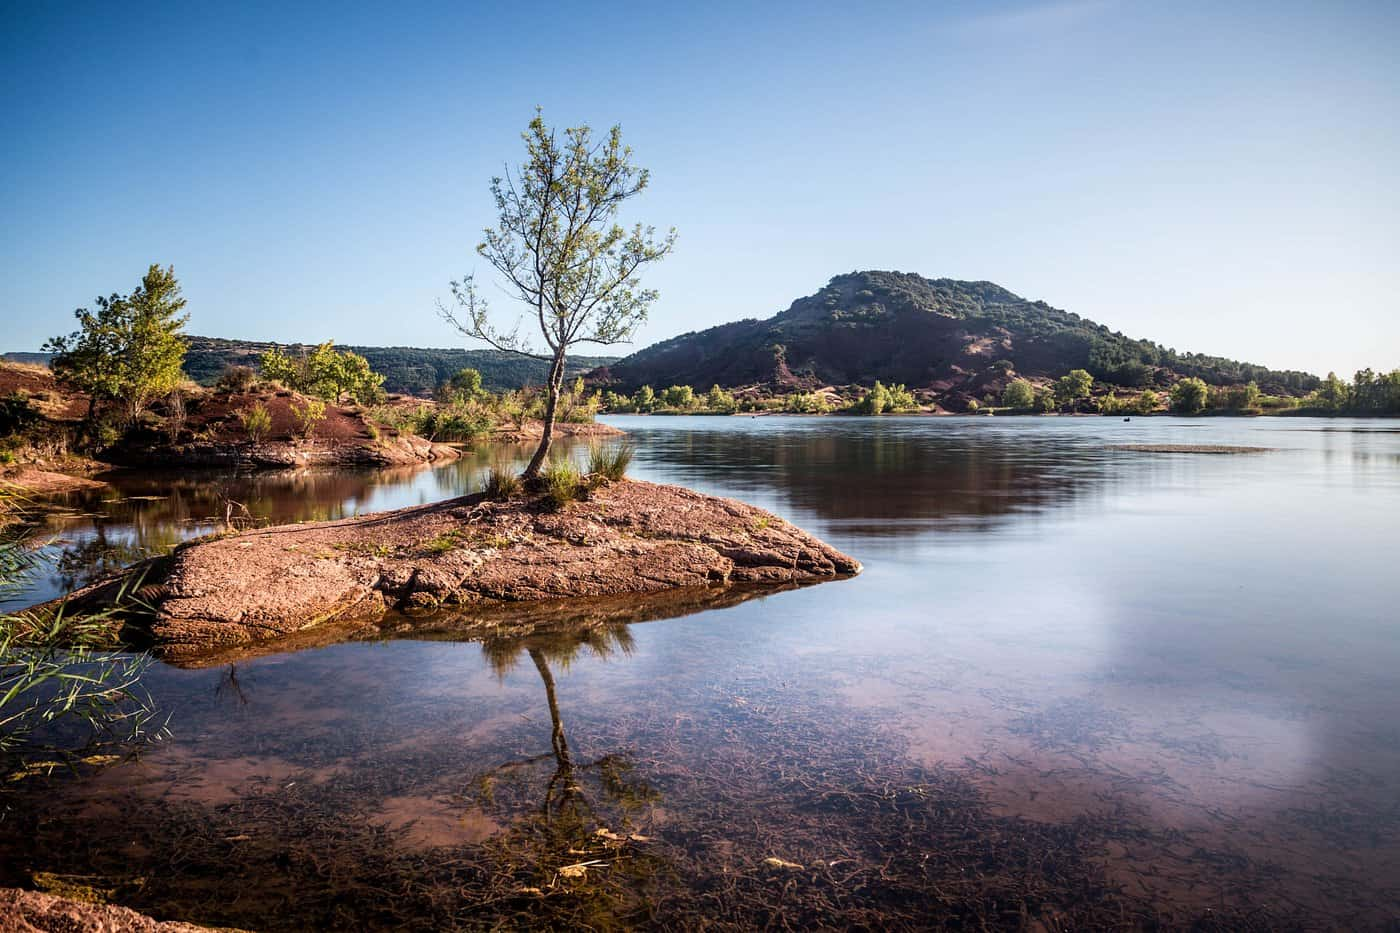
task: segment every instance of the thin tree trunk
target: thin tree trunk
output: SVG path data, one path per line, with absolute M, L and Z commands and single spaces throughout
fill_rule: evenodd
M 546 406 L 544 414 L 542 436 L 539 445 L 523 475 L 523 479 L 527 481 L 535 480 L 541 470 L 547 457 L 551 443 L 558 401 L 561 391 L 565 358 L 562 347 L 555 355 L 549 375 Z
M 573 766 L 571 754 L 567 744 L 556 694 L 555 681 L 541 650 L 531 648 L 528 652 L 538 671 L 546 688 L 547 703 L 551 719 L 551 744 L 561 772 L 571 771 Z

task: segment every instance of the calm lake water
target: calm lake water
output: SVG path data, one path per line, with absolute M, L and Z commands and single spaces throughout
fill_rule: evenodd
M 1400 902 L 1400 422 L 1302 419 L 686 418 L 612 418 L 638 446 L 632 475 L 736 497 L 771 510 L 865 562 L 859 578 L 777 593 L 655 603 L 591 612 L 588 633 L 483 642 L 454 640 L 449 626 L 405 627 L 401 637 L 271 655 L 205 669 L 152 666 L 144 682 L 169 723 L 170 737 L 134 759 L 88 773 L 30 777 L 8 790 L 0 833 L 0 884 L 32 885 L 35 871 L 77 880 L 155 916 L 258 929 L 567 925 L 1119 928 L 1397 929 Z M 116 492 L 69 500 L 72 511 L 51 521 L 53 567 L 26 595 L 36 599 L 222 523 L 230 498 L 258 522 L 323 519 L 447 498 L 475 488 L 489 454 L 419 473 L 116 478 Z M 1273 449 L 1246 455 L 1165 454 L 1112 449 L 1113 444 L 1241 444 Z

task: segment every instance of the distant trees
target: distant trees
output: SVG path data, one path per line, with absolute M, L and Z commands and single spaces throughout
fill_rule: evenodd
M 1016 379 L 1006 386 L 1002 394 L 1002 405 L 1008 408 L 1017 409 L 1029 409 L 1034 407 L 1036 396 L 1034 386 L 1028 381 L 1024 379 Z
M 1195 377 L 1189 377 L 1179 380 L 1171 389 L 1169 395 L 1171 409 L 1175 412 L 1183 414 L 1193 414 L 1198 413 L 1204 409 L 1208 398 L 1208 388 L 1203 380 Z
M 80 308 L 74 312 L 81 327 L 70 335 L 52 338 L 42 348 L 55 354 L 51 364 L 57 380 L 90 396 L 90 416 L 99 403 L 110 402 L 119 405 L 127 424 L 134 423 L 155 400 L 171 393 L 183 379 L 182 364 L 187 346 L 183 331 L 189 316 L 181 313 L 186 305 L 172 267 L 150 266 L 137 289 L 125 297 L 118 294 L 96 299 L 96 311 Z
M 666 407 L 683 410 L 688 410 L 694 406 L 694 393 L 692 387 L 685 385 L 673 385 L 665 390 L 661 398 L 662 402 Z
M 721 388 L 718 384 L 714 384 L 706 395 L 704 403 L 706 410 L 719 413 L 732 413 L 738 411 L 738 403 L 733 394 Z
M 1236 411 L 1243 411 L 1256 408 L 1259 402 L 1260 392 L 1257 383 L 1251 382 L 1246 384 L 1230 386 L 1219 391 L 1219 408 Z
M 1062 403 L 1071 403 L 1089 396 L 1093 383 L 1093 377 L 1085 369 L 1073 369 L 1055 383 L 1055 398 Z
M 337 403 L 347 396 L 360 404 L 369 405 L 382 400 L 384 377 L 373 371 L 365 358 L 350 351 L 336 351 L 333 340 L 318 345 L 311 353 L 292 356 L 275 344 L 260 357 L 260 368 L 263 378 L 279 382 L 297 391 Z
M 459 370 L 446 381 L 439 391 L 439 396 L 450 401 L 468 401 L 481 397 L 484 393 L 482 375 L 478 369 L 467 367 Z
M 877 415 L 888 412 L 908 411 L 917 408 L 917 403 L 912 393 L 902 384 L 887 387 L 877 379 L 872 389 L 853 405 L 850 410 L 859 414 Z
M 647 188 L 649 173 L 631 163 L 631 150 L 622 144 L 620 127 L 615 125 L 604 140 L 595 141 L 588 125 L 564 129 L 561 141 L 538 112 L 523 135 L 528 157 L 516 172 L 492 180 L 491 189 L 499 214 L 497 226 L 487 229 L 477 251 L 507 282 L 539 326 L 548 354 L 534 354 L 519 334 L 520 321 L 507 331 L 495 326 L 470 274 L 452 285 L 455 310 L 439 304 L 441 316 L 464 335 L 500 349 L 550 360 L 542 438 L 524 473 L 526 480 L 535 480 L 544 465 L 550 447 L 568 352 L 579 343 L 611 345 L 628 341 L 659 294 L 640 285 L 640 269 L 664 257 L 674 246 L 674 230 L 658 240 L 653 228 L 638 224 L 627 230 L 616 221 L 623 205 Z
M 853 409 L 856 413 L 870 415 L 878 415 L 889 409 L 890 401 L 889 392 L 880 380 L 876 380 L 872 389 L 863 396 L 855 405 Z
M 1303 407 L 1330 412 L 1345 412 L 1362 415 L 1379 414 L 1400 414 L 1400 368 L 1384 374 L 1367 368 L 1357 372 L 1350 384 L 1330 372 L 1313 394 L 1302 402 Z

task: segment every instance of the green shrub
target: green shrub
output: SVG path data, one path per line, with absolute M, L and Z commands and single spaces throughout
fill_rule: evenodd
M 913 394 L 908 390 L 904 384 L 898 384 L 887 389 L 887 399 L 885 411 L 895 412 L 916 410 L 918 406 Z
M 860 399 L 853 407 L 853 411 L 860 414 L 877 415 L 882 413 L 890 408 L 890 393 L 878 379 L 873 388 Z
M 695 400 L 693 389 L 689 386 L 673 385 L 662 394 L 662 402 L 666 407 L 679 410 L 688 410 L 694 406 Z
M 1009 383 L 1003 391 L 1001 401 L 1003 406 L 1012 409 L 1029 409 L 1035 406 L 1035 390 L 1033 385 L 1025 379 L 1016 379 Z
M 239 411 L 238 418 L 245 432 L 253 443 L 258 443 L 265 439 L 271 431 L 272 421 L 270 413 L 266 406 L 261 402 L 254 402 L 253 404 Z
M 1159 398 L 1156 392 L 1149 389 L 1145 389 L 1133 400 L 1132 409 L 1135 414 L 1144 415 L 1150 414 L 1156 410 L 1159 404 Z
M 628 441 L 607 447 L 596 445 L 590 446 L 588 473 L 615 482 L 623 479 L 635 454 L 635 448 Z
M 1090 373 L 1082 369 L 1074 369 L 1057 381 L 1055 387 L 1056 398 L 1063 402 L 1072 402 L 1089 396 L 1093 382 L 1093 378 Z
M 519 494 L 521 490 L 521 480 L 519 475 L 512 469 L 510 464 L 503 461 L 499 461 L 491 466 L 487 474 L 484 485 L 484 492 L 488 499 L 502 501 L 507 500 Z
M 581 497 L 585 489 L 582 475 L 572 461 L 566 458 L 553 460 L 539 473 L 539 481 L 544 501 L 550 508 L 559 509 Z
M 308 438 L 314 433 L 315 429 L 326 417 L 326 403 L 319 399 L 309 399 L 300 404 L 293 402 L 290 407 L 294 422 L 298 433 L 304 438 Z
M 1208 398 L 1208 387 L 1204 381 L 1195 377 L 1180 379 L 1170 390 L 1170 402 L 1172 411 L 1183 414 L 1196 414 L 1205 408 Z
M 807 414 L 823 414 L 830 411 L 830 406 L 825 395 L 818 393 L 794 393 L 781 400 L 781 410 L 792 413 Z
M 718 384 L 714 384 L 705 396 L 704 406 L 707 411 L 718 414 L 731 414 L 737 411 L 739 406 L 733 394 L 722 389 Z

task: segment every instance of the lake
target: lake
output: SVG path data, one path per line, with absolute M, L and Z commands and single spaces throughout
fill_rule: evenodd
M 169 723 L 170 737 L 122 763 L 19 780 L 0 801 L 0 884 L 32 886 L 35 873 L 93 887 L 156 917 L 258 929 L 568 925 L 1117 928 L 1392 928 L 1400 913 L 1400 422 L 1287 418 L 611 418 L 637 445 L 631 476 L 732 496 L 771 510 L 865 563 L 860 577 L 782 592 L 721 594 L 680 604 L 643 601 L 586 630 L 515 640 L 461 640 L 449 627 L 405 619 L 398 637 L 256 657 L 204 669 L 153 665 L 143 682 Z M 73 498 L 48 524 L 50 565 L 18 603 L 41 598 L 225 522 L 318 520 L 447 498 L 476 488 L 488 453 L 420 472 L 117 477 L 114 491 Z M 1114 449 L 1119 444 L 1249 445 L 1269 451 L 1220 456 Z

